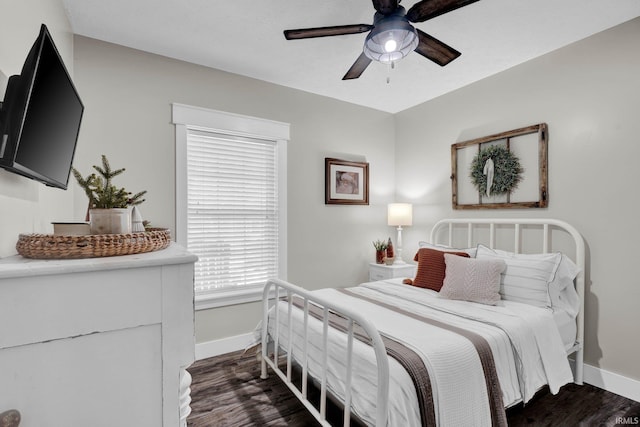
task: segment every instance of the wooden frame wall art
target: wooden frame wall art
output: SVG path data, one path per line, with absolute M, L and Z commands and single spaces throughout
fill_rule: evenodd
M 456 143 L 451 146 L 452 172 L 452 204 L 454 209 L 496 209 L 519 208 L 544 208 L 548 206 L 547 158 L 548 132 L 546 123 L 542 123 L 472 140 Z
M 369 164 L 362 162 L 355 162 L 329 158 L 325 158 L 325 204 L 336 204 L 365 205 L 369 205 Z

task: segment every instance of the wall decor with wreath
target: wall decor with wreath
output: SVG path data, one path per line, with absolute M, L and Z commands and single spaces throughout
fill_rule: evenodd
M 453 144 L 451 148 L 452 164 L 452 203 L 454 209 L 543 208 L 548 206 L 547 159 L 548 132 L 546 123 L 539 124 Z

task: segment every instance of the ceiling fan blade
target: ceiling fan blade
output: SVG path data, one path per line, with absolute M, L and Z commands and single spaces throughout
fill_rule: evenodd
M 375 10 L 380 13 L 386 16 L 392 13 L 398 8 L 399 0 L 372 0 Z
M 445 13 L 449 12 L 475 2 L 479 0 L 422 0 L 412 6 L 406 14 L 407 19 L 411 22 L 423 22 Z
M 353 25 L 349 25 L 313 28 L 288 30 L 284 31 L 285 38 L 288 40 L 314 38 L 319 37 L 332 36 L 361 33 L 369 31 L 373 28 L 373 25 L 365 24 L 355 24 Z
M 461 53 L 431 36 L 416 28 L 419 38 L 419 43 L 415 50 L 415 51 L 439 65 L 444 66 L 458 57 Z
M 367 57 L 363 52 L 361 54 L 342 79 L 343 80 L 356 79 L 360 77 L 361 75 L 372 61 L 371 59 Z

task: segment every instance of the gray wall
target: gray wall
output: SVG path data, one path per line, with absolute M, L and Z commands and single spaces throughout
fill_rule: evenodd
M 396 178 L 398 197 L 416 204 L 415 225 L 406 231 L 406 241 L 414 244 L 437 219 L 449 216 L 539 216 L 560 218 L 576 226 L 586 239 L 588 254 L 586 313 L 586 363 L 638 380 L 640 376 L 638 326 L 640 303 L 640 282 L 635 267 L 635 248 L 640 238 L 637 222 L 640 201 L 636 187 L 640 179 L 640 48 L 640 22 L 639 18 L 396 115 Z M 541 122 L 549 124 L 549 208 L 540 210 L 453 211 L 451 207 L 450 144 Z
M 635 20 L 394 116 L 322 97 L 85 38 L 73 38 L 60 0 L 0 0 L 0 69 L 5 75 L 17 74 L 42 21 L 49 26 L 69 68 L 75 68 L 75 81 L 87 107 L 75 165 L 86 173 L 104 152 L 115 165 L 129 168 L 119 182 L 129 188 L 150 190 L 141 212 L 156 225 L 175 228 L 173 127 L 170 123 L 170 102 L 178 102 L 292 123 L 292 140 L 289 151 L 289 279 L 308 288 L 351 285 L 366 279 L 366 265 L 373 257 L 371 241 L 394 233 L 386 224 L 386 204 L 394 199 L 415 202 L 414 225 L 404 230 L 405 254 L 410 254 L 436 219 L 446 216 L 553 216 L 573 223 L 586 237 L 589 258 L 586 318 L 586 362 L 640 381 L 640 367 L 635 361 L 640 350 L 637 331 L 640 284 L 633 269 L 635 248 L 640 233 L 635 225 L 639 204 L 635 184 L 639 181 L 640 89 L 640 19 Z M 449 144 L 538 122 L 549 123 L 549 208 L 544 210 L 472 212 L 451 211 Z M 0 256 L 12 255 L 19 232 L 50 232 L 49 221 L 81 219 L 87 203 L 81 191 L 52 189 L 0 170 Z M 323 160 L 327 155 L 371 162 L 371 207 L 324 206 L 323 200 Z M 260 315 L 257 303 L 197 312 L 197 340 L 201 342 L 248 332 L 254 328 Z
M 83 37 L 75 37 L 76 84 L 86 104 L 85 119 L 74 165 L 86 174 L 104 152 L 114 167 L 126 167 L 127 171 L 117 178 L 119 183 L 134 191 L 148 190 L 145 203 L 140 206 L 143 216 L 155 225 L 175 229 L 174 164 L 174 127 L 171 123 L 171 103 L 175 102 L 291 123 L 291 139 L 288 152 L 288 279 L 309 289 L 358 283 L 366 280 L 368 262 L 374 258 L 371 240 L 388 237 L 392 230 L 386 226 L 386 204 L 394 198 L 394 117 L 390 114 L 231 74 Z M 370 206 L 328 206 L 324 204 L 324 157 L 368 161 L 371 169 Z M 196 315 L 196 338 L 200 342 L 246 333 L 254 329 L 260 319 L 261 307 L 257 303 L 200 311 Z M 76 191 L 76 217 L 82 217 L 87 201 L 82 191 Z

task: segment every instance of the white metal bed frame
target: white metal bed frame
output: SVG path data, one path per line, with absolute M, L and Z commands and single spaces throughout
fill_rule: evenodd
M 387 420 L 389 377 L 388 359 L 384 345 L 376 328 L 365 318 L 358 313 L 342 308 L 338 309 L 333 303 L 291 283 L 275 279 L 267 281 L 263 294 L 262 352 L 261 363 L 261 378 L 268 378 L 267 365 L 271 368 L 302 403 L 322 426 L 331 427 L 326 419 L 327 399 L 327 371 L 328 311 L 338 312 L 348 320 L 347 339 L 347 371 L 344 406 L 343 425 L 348 427 L 350 423 L 352 357 L 354 322 L 363 328 L 371 339 L 378 370 L 378 381 L 376 415 L 376 427 L 386 426 Z M 542 253 L 549 253 L 552 248 L 551 230 L 556 229 L 572 237 L 575 250 L 573 259 L 580 270 L 575 280 L 575 285 L 580 301 L 580 308 L 576 321 L 576 342 L 567 352 L 567 356 L 575 353 L 575 384 L 583 384 L 585 252 L 585 246 L 583 238 L 575 228 L 566 222 L 554 219 L 485 219 L 457 218 L 441 220 L 434 225 L 430 234 L 431 243 L 443 243 L 439 237 L 447 231 L 447 245 L 453 246 L 454 238 L 454 230 L 466 234 L 466 246 L 471 247 L 481 243 L 495 249 L 496 241 L 496 230 L 513 229 L 514 252 L 519 253 L 522 249 L 522 228 L 531 228 L 542 233 Z M 288 340 L 288 344 L 283 354 L 286 358 L 286 373 L 279 368 L 280 353 L 279 336 L 279 311 L 275 310 L 275 329 L 272 335 L 273 357 L 268 356 L 269 336 L 267 328 L 269 311 L 277 299 L 286 295 L 288 302 L 288 336 L 292 337 L 292 323 L 293 297 L 297 296 L 303 300 L 304 331 L 303 354 L 302 360 L 296 361 L 302 369 L 302 382 L 299 389 L 292 381 L 292 339 Z M 323 309 L 323 351 L 322 360 L 323 368 L 320 374 L 320 401 L 318 410 L 308 399 L 308 336 L 309 302 Z M 488 242 L 481 241 L 475 230 L 488 225 Z
M 267 365 L 269 365 L 273 370 L 323 427 L 333 427 L 326 420 L 328 338 L 329 318 L 328 314 L 329 310 L 340 313 L 348 321 L 347 332 L 347 366 L 343 422 L 345 427 L 350 426 L 351 387 L 354 329 L 354 323 L 358 324 L 371 339 L 376 361 L 378 380 L 376 415 L 376 427 L 386 426 L 389 382 L 389 370 L 386 349 L 378 330 L 365 318 L 354 312 L 347 312 L 342 308 L 338 309 L 332 302 L 311 293 L 295 285 L 276 279 L 267 281 L 263 295 L 263 306 L 261 374 L 262 379 L 267 379 Z M 288 309 L 287 313 L 289 329 L 288 336 L 292 336 L 292 320 L 293 297 L 297 296 L 303 300 L 304 324 L 303 360 L 299 361 L 302 371 L 302 383 L 299 390 L 292 381 L 292 346 L 293 340 L 289 338 L 286 353 L 286 373 L 281 370 L 278 365 L 279 355 L 279 311 L 275 310 L 275 328 L 273 340 L 273 358 L 268 357 L 268 313 L 271 306 L 270 301 L 275 301 L 275 296 L 282 297 L 281 288 L 288 298 Z M 308 399 L 308 338 L 309 302 L 323 309 L 323 340 L 322 371 L 320 381 L 320 406 L 319 411 Z

